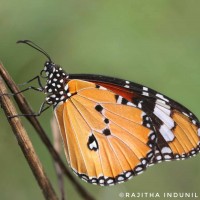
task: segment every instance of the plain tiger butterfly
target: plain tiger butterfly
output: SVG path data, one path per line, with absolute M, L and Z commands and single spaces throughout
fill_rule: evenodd
M 46 109 L 44 105 L 52 106 L 60 129 L 64 145 L 65 154 L 68 162 L 74 173 L 86 182 L 103 186 L 114 185 L 112 184 L 121 183 L 141 173 L 149 166 L 163 161 L 178 160 L 194 156 L 200 151 L 200 123 L 196 116 L 189 110 L 177 102 L 158 92 L 142 85 L 125 80 L 105 76 L 85 74 L 69 74 L 64 71 L 62 67 L 52 62 L 48 54 L 38 46 L 29 40 L 24 40 L 17 43 L 24 43 L 36 49 L 45 55 L 49 59 L 45 63 L 40 75 L 36 77 L 40 86 L 39 90 L 45 93 L 47 96 L 40 110 L 39 115 Z M 40 77 L 46 78 L 46 84 L 43 88 L 40 81 Z M 41 74 L 45 73 L 45 77 Z

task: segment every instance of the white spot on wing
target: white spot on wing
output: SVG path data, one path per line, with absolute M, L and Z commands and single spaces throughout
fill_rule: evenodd
M 158 99 L 156 100 L 156 104 L 161 106 L 169 110 L 172 108 L 168 105 L 167 105 L 165 101 Z
M 130 177 L 131 176 L 131 172 L 127 172 L 125 175 L 126 177 Z
M 140 108 L 141 110 L 142 106 L 142 102 L 141 100 L 138 104 L 138 108 Z
M 109 184 L 113 183 L 113 181 L 114 180 L 110 179 L 106 182 Z
M 189 115 L 187 113 L 183 112 L 182 112 L 185 116 L 189 117 Z
M 120 176 L 119 178 L 118 176 L 118 181 L 123 181 L 124 179 L 124 177 Z
M 143 169 L 140 167 L 138 167 L 134 170 L 137 171 L 141 171 Z
M 142 95 L 147 96 L 149 96 L 149 93 L 147 92 L 142 92 Z
M 143 87 L 144 92 L 145 91 L 148 91 L 148 88 L 147 87 Z
M 161 151 L 163 154 L 168 153 L 172 153 L 171 149 L 168 147 L 163 147 Z
M 123 86 L 126 88 L 130 88 L 130 86 L 128 85 Z
M 90 149 L 97 148 L 97 146 L 96 141 L 93 141 L 93 142 L 89 144 Z
M 168 155 L 164 155 L 164 158 L 167 159 L 171 159 L 171 156 Z
M 198 135 L 200 138 L 200 127 L 198 130 Z
M 160 105 L 156 104 L 156 107 L 161 110 L 166 114 L 169 116 L 170 116 L 171 112 L 170 107 L 168 108 L 164 107 Z
M 151 127 L 149 123 L 146 124 L 146 125 L 149 129 Z
M 147 161 L 146 160 L 142 160 L 142 164 L 145 165 L 146 165 Z
M 174 137 L 175 137 L 172 131 L 164 124 L 160 127 L 160 129 L 159 130 L 164 139 L 168 142 L 173 141 Z
M 134 107 L 136 107 L 136 105 L 130 102 L 127 102 L 127 105 Z
M 123 97 L 121 96 L 119 96 L 116 103 L 119 104 L 123 103 L 122 102 Z
M 192 122 L 195 126 L 196 125 L 196 121 L 194 120 L 192 120 Z
M 168 109 L 162 108 L 162 111 L 158 105 L 156 105 L 154 109 L 154 112 L 153 113 L 162 121 L 167 125 L 168 129 L 170 129 L 174 127 L 174 122 L 172 118 L 168 116 L 170 113 L 170 111 L 166 110 Z
M 156 101 L 156 105 L 157 104 L 163 105 L 164 104 L 165 106 L 166 102 L 160 99 L 157 99 Z
M 156 94 L 156 96 L 160 98 L 161 99 L 162 99 L 167 102 L 169 102 L 169 100 L 165 98 L 162 94 Z
M 156 157 L 157 160 L 161 160 L 162 158 L 160 155 Z
M 154 135 L 152 135 L 151 138 L 151 140 L 154 140 L 156 136 Z
M 101 86 L 98 88 L 102 90 L 107 90 L 105 87 Z

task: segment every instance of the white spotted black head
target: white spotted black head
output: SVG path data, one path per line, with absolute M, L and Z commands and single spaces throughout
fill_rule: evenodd
M 42 70 L 40 74 L 41 74 L 41 77 L 43 72 L 46 74 L 46 79 L 49 75 L 49 74 L 53 72 L 54 70 L 55 72 L 55 64 L 51 61 L 46 61 L 44 65 L 44 69 Z
M 49 55 L 40 47 L 34 43 L 29 40 L 21 40 L 16 43 L 24 43 L 39 51 L 48 58 L 48 62 L 47 60 L 44 65 L 44 69 L 40 72 L 41 77 L 46 78 L 46 84 L 44 88 L 43 89 L 44 93 L 48 95 L 46 98 L 46 102 L 51 105 L 54 105 L 54 107 L 59 103 L 66 101 L 70 96 L 69 94 L 70 94 L 68 90 L 68 75 L 60 66 L 53 63 Z
M 60 79 L 64 77 L 67 77 L 67 73 L 58 65 L 57 65 L 51 61 L 46 61 L 44 65 L 44 69 L 42 70 L 40 74 L 41 74 L 42 77 L 49 79 L 56 78 L 56 79 Z M 44 76 L 42 75 L 44 72 L 46 76 Z M 54 76 L 56 77 L 53 77 Z

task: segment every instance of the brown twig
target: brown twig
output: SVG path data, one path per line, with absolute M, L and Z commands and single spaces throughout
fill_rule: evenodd
M 20 146 L 23 153 L 38 183 L 43 192 L 45 199 L 50 200 L 58 200 L 58 199 L 49 180 L 48 179 L 44 171 L 40 161 L 36 154 L 31 142 L 28 136 L 26 131 L 22 125 L 21 120 L 16 117 L 14 118 L 8 118 L 8 120 L 17 139 L 19 146 Z M 10 116 L 17 115 L 17 113 L 9 97 L 7 96 L 1 96 L 0 101 L 1 99 L 1 104 L 6 116 Z M 0 75 L 0 95 L 6 93 L 7 93 L 7 91 L 4 83 Z
M 63 172 L 69 179 L 76 188 L 78 192 L 83 198 L 83 199 L 90 200 L 94 200 L 94 198 L 77 182 L 75 178 L 69 171 L 66 167 L 64 163 L 54 148 L 40 124 L 36 117 L 29 116 L 25 116 L 32 125 L 36 131 L 47 148 L 54 161 L 58 163 L 60 167 Z M 20 91 L 19 89 L 8 73 L 5 69 L 1 63 L 0 65 L 0 73 L 4 80 L 7 85 L 11 91 L 13 93 L 17 93 Z M 22 94 L 21 93 L 17 95 L 14 95 L 14 97 L 22 113 L 33 114 L 33 112 Z
M 62 148 L 61 144 L 62 140 L 61 142 L 60 132 L 55 116 L 53 116 L 51 120 L 51 127 L 52 131 L 53 139 L 54 142 L 53 142 L 55 150 L 59 153 L 61 152 Z M 57 164 L 59 163 L 55 163 L 55 167 L 58 181 L 58 183 L 61 195 L 61 200 L 66 200 L 66 196 L 64 190 L 64 184 L 63 173 L 59 165 Z

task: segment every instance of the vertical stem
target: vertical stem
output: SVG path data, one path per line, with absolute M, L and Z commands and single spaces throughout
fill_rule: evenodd
M 14 118 L 8 118 L 8 120 L 17 139 L 19 145 L 31 169 L 39 185 L 43 192 L 43 194 L 46 200 L 58 200 L 58 199 L 51 184 L 44 171 L 41 163 L 37 155 L 36 154 L 32 144 L 28 136 L 26 131 L 23 126 L 20 119 L 16 117 Z M 1 104 L 6 116 L 10 116 L 17 115 L 17 113 L 9 97 L 5 95 L 0 97 Z M 1 76 L 0 77 L 0 95 L 7 93 L 7 91 Z

